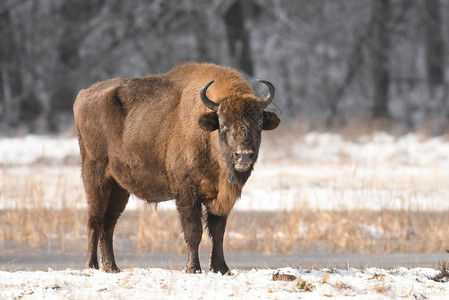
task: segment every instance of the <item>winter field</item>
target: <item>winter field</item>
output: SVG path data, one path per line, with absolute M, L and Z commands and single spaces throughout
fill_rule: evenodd
M 247 271 L 233 270 L 231 276 L 222 276 L 221 274 L 205 273 L 193 275 L 182 272 L 157 268 L 141 268 L 127 269 L 117 274 L 110 274 L 95 270 L 77 270 L 25 272 L 8 272 L 0 271 L 0 297 L 7 299 L 133 299 L 295 299 L 318 299 L 332 297 L 337 299 L 347 297 L 353 299 L 445 299 L 449 293 L 449 287 L 447 283 L 435 281 L 440 273 L 434 269 L 424 268 L 384 270 L 376 268 L 361 269 L 322 269 L 290 268 L 274 269 L 255 269 Z
M 300 133 L 286 130 L 281 134 L 268 132 L 263 139 L 260 160 L 229 220 L 225 240 L 225 252 L 245 251 L 270 255 L 301 253 L 440 253 L 448 249 L 449 223 L 449 185 L 449 141 L 447 137 L 428 137 L 413 133 L 398 137 L 383 133 L 352 135 L 324 133 Z M 74 268 L 57 270 L 50 265 L 37 272 L 28 270 L 27 266 L 4 260 L 0 254 L 0 298 L 149 298 L 225 298 L 314 299 L 322 296 L 341 297 L 349 296 L 358 299 L 399 298 L 442 298 L 449 294 L 448 277 L 444 255 L 429 266 L 396 266 L 391 270 L 362 265 L 313 267 L 279 265 L 276 269 L 255 265 L 253 269 L 234 269 L 231 276 L 208 273 L 189 275 L 176 268 L 149 268 L 144 265 L 135 265 L 118 274 Z M 0 138 L 0 253 L 13 253 L 17 251 L 45 251 L 51 253 L 84 253 L 86 249 L 86 206 L 80 175 L 78 144 L 74 137 L 25 136 L 21 138 Z M 132 198 L 118 223 L 114 242 L 117 253 L 175 253 L 186 258 L 184 242 L 172 200 L 154 207 Z M 201 248 L 202 256 L 206 256 L 211 244 L 205 231 Z

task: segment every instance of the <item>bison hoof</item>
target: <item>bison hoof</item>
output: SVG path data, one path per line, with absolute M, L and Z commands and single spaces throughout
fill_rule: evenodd
M 120 269 L 115 265 L 111 266 L 102 266 L 101 270 L 108 273 L 119 273 L 120 271 Z
M 87 262 L 86 264 L 86 268 L 89 269 L 99 269 L 98 261 L 97 263 L 91 262 Z
M 202 272 L 201 268 L 197 267 L 187 267 L 186 269 L 186 273 L 191 274 L 201 274 Z
M 223 275 L 230 275 L 230 270 L 227 265 L 222 265 L 220 266 L 211 266 L 211 268 L 210 268 L 212 272 L 216 273 L 220 272 Z

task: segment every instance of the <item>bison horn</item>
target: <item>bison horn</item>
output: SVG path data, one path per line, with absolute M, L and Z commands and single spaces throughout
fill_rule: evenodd
M 207 97 L 206 92 L 209 86 L 213 83 L 214 83 L 214 80 L 204 86 L 201 91 L 201 99 L 204 105 L 215 112 L 217 112 L 219 105 L 211 100 Z
M 266 96 L 264 100 L 262 100 L 262 106 L 264 109 L 270 105 L 273 100 L 275 96 L 275 88 L 272 83 L 271 83 L 268 81 L 260 79 L 257 79 L 258 82 L 264 83 L 268 87 L 269 91 L 268 95 Z

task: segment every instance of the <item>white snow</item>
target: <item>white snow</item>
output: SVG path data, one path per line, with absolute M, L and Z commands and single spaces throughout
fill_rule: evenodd
M 305 135 L 302 141 L 295 143 L 293 152 L 294 156 L 301 157 L 314 158 L 321 161 L 336 162 L 343 156 L 349 157 L 353 162 L 358 163 L 378 164 L 394 162 L 411 165 L 434 165 L 442 163 L 448 166 L 449 162 L 449 143 L 440 137 L 428 138 L 412 133 L 399 137 L 394 137 L 382 132 L 378 132 L 360 137 L 354 141 L 348 141 L 338 134 L 312 132 Z
M 5 299 L 131 299 L 320 299 L 324 297 L 360 299 L 392 299 L 397 298 L 420 299 L 444 299 L 449 293 L 449 285 L 430 279 L 440 271 L 428 268 L 416 268 L 412 269 L 400 268 L 388 270 L 374 268 L 362 269 L 312 269 L 287 267 L 276 270 L 271 269 L 233 270 L 231 276 L 224 276 L 208 272 L 200 274 L 187 274 L 182 271 L 153 268 L 141 268 L 127 269 L 115 275 L 96 270 L 75 270 L 69 269 L 61 271 L 52 270 L 35 272 L 19 271 L 14 272 L 0 271 L 0 298 Z M 273 280 L 273 273 L 293 275 L 292 281 Z
M 79 148 L 77 138 L 61 137 L 28 135 L 28 136 L 17 138 L 0 138 L 0 163 L 6 165 L 20 165 L 33 163 L 45 158 L 49 159 L 56 163 L 60 163 L 66 158 L 72 156 L 79 157 Z

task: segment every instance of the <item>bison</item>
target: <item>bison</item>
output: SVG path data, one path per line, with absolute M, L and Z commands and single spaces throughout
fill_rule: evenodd
M 229 271 L 223 252 L 223 238 L 228 215 L 241 194 L 244 185 L 251 173 L 258 156 L 262 130 L 270 130 L 279 126 L 280 120 L 276 114 L 265 110 L 274 98 L 275 88 L 269 81 L 257 80 L 268 87 L 270 93 L 262 100 L 258 99 L 250 86 L 235 69 L 211 64 L 188 63 L 174 68 L 169 73 L 131 79 L 118 78 L 97 83 L 87 89 L 80 91 L 74 103 L 74 114 L 82 162 L 82 176 L 88 204 L 88 249 L 87 268 L 99 268 L 97 253 L 98 244 L 100 249 L 102 270 L 109 272 L 119 272 L 113 253 L 113 232 L 118 219 L 123 211 L 131 194 L 150 203 L 156 203 L 174 198 L 188 250 L 187 273 L 201 272 L 198 251 L 203 231 L 202 220 L 204 216 L 212 243 L 210 266 L 212 271 L 224 274 Z

